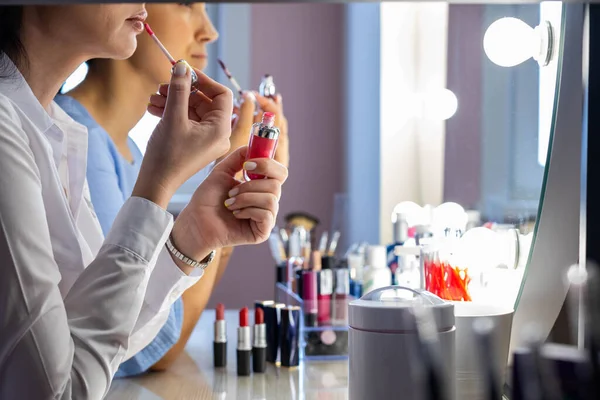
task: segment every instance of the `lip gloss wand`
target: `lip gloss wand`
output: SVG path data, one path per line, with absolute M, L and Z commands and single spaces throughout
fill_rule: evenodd
M 197 74 L 187 61 L 183 60 L 176 61 L 165 47 L 156 36 L 151 28 L 147 22 L 144 25 L 146 31 L 162 52 L 173 66 L 179 62 L 184 62 L 188 67 L 190 71 L 191 77 L 191 83 L 192 91 L 200 94 L 203 98 L 210 103 L 213 100 L 197 89 L 198 80 L 198 76 Z

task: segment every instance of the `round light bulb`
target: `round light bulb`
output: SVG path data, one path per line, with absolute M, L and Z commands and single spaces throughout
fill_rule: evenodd
M 536 42 L 540 41 L 535 33 L 534 29 L 520 19 L 510 17 L 506 17 L 498 20 L 491 24 L 486 31 L 483 42 L 484 51 L 490 60 L 496 64 L 503 67 L 510 67 L 515 66 L 525 61 L 536 54 Z
M 429 92 L 423 96 L 423 108 L 422 115 L 427 118 L 443 121 L 449 119 L 456 113 L 458 106 L 458 101 L 456 95 L 451 90 L 444 88 Z

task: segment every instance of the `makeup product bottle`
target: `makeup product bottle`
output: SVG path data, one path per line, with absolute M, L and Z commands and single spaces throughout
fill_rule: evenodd
M 364 255 L 357 253 L 350 253 L 347 258 L 348 266 L 350 273 L 350 295 L 355 298 L 359 298 L 362 297 L 363 288 L 364 262 Z
M 288 288 L 301 295 L 302 294 L 301 281 L 301 274 L 299 278 L 297 273 L 303 269 L 305 260 L 301 256 L 301 240 L 299 232 L 294 231 L 290 238 L 289 258 L 287 264 L 287 284 Z
M 280 132 L 278 128 L 274 126 L 275 118 L 275 114 L 266 111 L 263 115 L 261 122 L 253 124 L 250 137 L 246 159 L 263 158 L 272 158 L 274 157 L 278 139 Z M 264 175 L 250 173 L 244 170 L 244 177 L 246 181 L 260 179 L 264 179 Z
M 393 237 L 393 242 L 387 246 L 387 264 L 391 271 L 391 285 L 397 285 L 396 279 L 396 271 L 398 267 L 398 257 L 395 251 L 396 247 L 404 245 L 404 244 L 408 238 L 408 232 L 409 228 L 406 215 L 401 213 L 395 213 L 392 215 Z
M 282 303 L 268 304 L 264 308 L 264 313 L 266 328 L 267 348 L 266 361 L 278 365 L 280 359 L 279 352 L 279 334 L 281 315 L 281 309 L 286 305 Z
M 214 367 L 218 368 L 226 366 L 227 358 L 227 341 L 226 322 L 224 317 L 225 309 L 224 304 L 219 303 L 216 308 L 216 319 L 214 325 L 214 338 L 213 351 Z
M 391 281 L 391 270 L 387 267 L 386 258 L 386 247 L 382 246 L 369 246 L 368 251 L 368 267 L 365 271 L 363 290 L 364 294 L 366 294 L 376 289 L 389 286 Z
M 331 299 L 333 292 L 333 269 L 322 269 L 318 274 L 318 293 L 317 297 L 318 303 L 318 314 L 317 318 L 319 326 L 328 326 L 331 322 Z
M 317 291 L 318 278 L 317 280 L 317 271 L 303 270 L 302 285 L 303 290 L 302 297 L 304 304 L 304 322 L 307 327 L 317 327 L 318 312 Z
M 296 367 L 299 365 L 300 337 L 300 307 L 292 306 L 288 306 L 281 309 L 280 342 L 281 366 L 284 367 Z
M 261 96 L 269 98 L 275 100 L 276 98 L 276 87 L 272 75 L 266 74 L 262 77 L 258 92 Z
M 332 325 L 347 325 L 347 317 L 348 297 L 350 289 L 350 281 L 349 270 L 346 268 L 340 268 L 335 270 L 335 291 L 333 301 L 334 305 L 332 311 Z
M 237 376 L 250 376 L 252 368 L 251 363 L 252 348 L 251 335 L 249 324 L 248 308 L 246 306 L 240 310 L 239 319 L 237 353 Z
M 266 325 L 264 319 L 264 312 L 262 308 L 255 308 L 255 319 L 253 343 L 252 356 L 253 372 L 258 373 L 264 373 L 266 369 L 266 351 L 267 347 L 266 332 Z

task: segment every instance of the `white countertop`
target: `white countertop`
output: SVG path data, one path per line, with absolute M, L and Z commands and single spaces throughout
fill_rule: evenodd
M 228 329 L 228 355 L 227 368 L 216 370 L 213 366 L 213 323 L 215 319 L 214 310 L 207 310 L 202 316 L 187 345 L 186 350 L 168 371 L 159 373 L 151 373 L 136 378 L 118 379 L 114 381 L 106 399 L 117 400 L 139 399 L 143 400 L 172 399 L 234 399 L 238 400 L 263 399 L 277 399 L 294 400 L 298 399 L 340 400 L 348 398 L 348 361 L 318 362 L 314 361 L 303 363 L 296 369 L 277 368 L 269 364 L 266 373 L 253 375 L 248 377 L 236 377 L 236 347 L 238 319 L 238 311 L 226 311 L 226 318 Z

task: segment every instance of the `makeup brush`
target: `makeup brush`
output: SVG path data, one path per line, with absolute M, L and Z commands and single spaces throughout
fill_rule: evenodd
M 227 77 L 236 90 L 240 99 L 243 95 L 243 91 L 241 87 L 237 81 L 233 76 L 225 64 L 221 59 L 217 59 L 218 62 L 224 73 Z
M 287 259 L 287 255 L 278 234 L 274 230 L 269 237 L 269 246 L 273 257 L 277 264 L 281 263 Z
M 335 231 L 332 236 L 328 251 L 328 255 L 330 256 L 334 256 L 336 251 L 339 240 L 341 235 L 341 231 Z
M 321 254 L 323 254 L 325 253 L 327 249 L 328 237 L 328 232 L 326 231 L 324 231 L 321 236 L 318 249 Z

